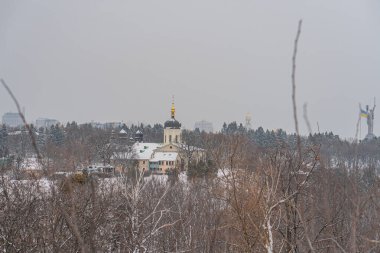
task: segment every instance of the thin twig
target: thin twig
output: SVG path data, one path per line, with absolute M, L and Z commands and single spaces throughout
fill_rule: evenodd
M 304 228 L 304 234 L 306 238 L 306 240 L 309 246 L 311 252 L 315 252 L 315 250 L 310 239 L 309 234 L 308 236 L 307 226 L 304 220 L 303 219 L 301 214 L 299 210 L 296 206 L 293 206 L 293 209 L 294 207 L 297 213 L 301 223 L 303 224 Z
M 9 95 L 10 95 L 16 106 L 19 114 L 24 124 L 24 125 L 28 131 L 30 137 L 32 142 L 32 145 L 36 153 L 39 163 L 42 164 L 42 157 L 38 149 L 33 131 L 29 124 L 27 122 L 23 113 L 22 112 L 19 104 L 18 101 L 9 87 L 3 79 L 0 79 L 0 80 L 4 87 L 7 91 Z
M 304 103 L 303 108 L 303 117 L 306 123 L 308 130 L 309 134 L 312 134 L 313 133 L 312 128 L 310 122 L 308 118 L 307 109 L 307 103 Z
M 298 47 L 298 42 L 300 37 L 302 24 L 302 18 L 298 23 L 298 28 L 296 36 L 294 43 L 294 47 L 292 59 L 292 73 L 291 77 L 292 81 L 292 93 L 293 111 L 295 126 L 296 133 L 297 137 L 297 143 L 300 161 L 301 161 L 301 140 L 299 132 L 298 122 L 297 115 L 296 94 L 296 82 L 295 78 L 296 70 L 296 59 Z
M 359 113 L 359 117 L 356 125 L 355 136 L 354 143 L 357 143 L 358 141 L 358 135 L 359 131 L 361 119 L 361 115 Z

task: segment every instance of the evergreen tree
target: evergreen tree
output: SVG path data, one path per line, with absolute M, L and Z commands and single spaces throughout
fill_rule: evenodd
M 59 127 L 58 123 L 57 125 L 51 127 L 50 132 L 50 137 L 53 143 L 57 145 L 62 145 L 64 141 L 64 135 L 63 130 Z
M 228 125 L 227 129 L 227 133 L 229 134 L 233 134 L 237 132 L 238 128 L 236 121 L 233 122 L 232 122 Z
M 6 127 L 3 123 L 1 130 L 0 128 L 0 157 L 3 157 L 8 156 L 8 132 Z
M 227 126 L 226 122 L 224 122 L 222 128 L 221 132 L 224 134 L 227 134 Z
M 242 125 L 244 124 L 240 123 L 238 128 L 238 132 L 243 134 L 246 133 L 246 128 Z
M 46 142 L 46 136 L 44 132 L 44 128 L 42 127 L 41 126 L 38 130 L 38 134 L 36 139 L 37 145 L 40 148 L 44 147 L 44 146 Z
M 254 140 L 255 142 L 258 146 L 262 146 L 262 148 L 265 144 L 265 138 L 266 138 L 264 130 L 262 127 L 259 127 L 255 132 L 254 136 Z

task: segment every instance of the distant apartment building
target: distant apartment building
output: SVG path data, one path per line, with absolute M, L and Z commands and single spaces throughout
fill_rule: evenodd
M 111 122 L 101 123 L 92 121 L 91 123 L 90 123 L 92 127 L 96 128 L 105 129 L 111 129 L 120 128 L 125 124 L 122 122 Z
M 96 128 L 103 129 L 105 128 L 103 123 L 95 122 L 93 121 L 90 123 L 92 127 Z
M 202 132 L 203 131 L 209 133 L 213 132 L 213 127 L 212 123 L 204 120 L 200 121 L 199 121 L 195 123 L 194 129 L 198 129 L 197 128 Z
M 19 114 L 20 113 L 16 113 L 8 112 L 9 113 L 5 113 L 2 117 L 2 123 L 7 126 L 10 127 L 19 127 L 23 125 L 23 123 L 22 119 Z
M 108 122 L 104 123 L 104 128 L 106 129 L 110 129 L 121 128 L 123 126 L 123 122 Z
M 36 121 L 36 127 L 39 128 L 49 128 L 54 125 L 59 124 L 59 121 L 58 121 L 54 119 L 42 118 L 38 118 Z

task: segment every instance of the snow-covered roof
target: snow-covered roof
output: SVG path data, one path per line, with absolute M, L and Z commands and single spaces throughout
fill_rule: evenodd
M 154 150 L 162 146 L 162 144 L 158 143 L 142 143 L 136 142 L 133 146 L 132 148 L 135 154 L 135 158 L 139 160 L 146 160 L 151 159 Z
M 164 161 L 175 161 L 177 159 L 178 153 L 176 152 L 155 152 L 153 158 L 149 161 L 153 162 Z
M 127 132 L 123 129 L 121 129 L 119 133 L 122 134 L 127 134 Z
M 134 153 L 132 152 L 114 152 L 111 158 L 111 159 L 115 160 L 113 159 L 133 159 L 134 157 Z
M 42 170 L 42 166 L 41 165 L 38 161 L 37 158 L 25 158 L 22 162 L 20 167 L 24 170 Z
M 13 135 L 11 136 L 15 135 L 19 135 L 23 133 L 23 131 L 22 131 L 16 130 L 18 131 L 9 132 L 8 135 Z
M 194 146 L 192 146 L 181 143 L 182 144 L 175 144 L 180 148 L 185 150 L 198 151 L 205 151 L 204 149 Z

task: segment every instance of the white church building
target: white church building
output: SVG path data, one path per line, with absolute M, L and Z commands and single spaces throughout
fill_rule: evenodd
M 205 153 L 203 149 L 187 146 L 182 141 L 182 136 L 181 123 L 175 119 L 175 109 L 174 102 L 172 102 L 171 111 L 171 118 L 164 123 L 164 132 L 163 143 L 152 143 L 136 142 L 132 147 L 133 155 L 133 159 L 137 160 L 138 167 L 140 171 L 150 171 L 153 173 L 157 173 L 162 174 L 177 170 L 185 170 L 187 169 L 186 165 L 188 160 L 186 155 L 189 148 L 192 148 L 191 152 L 193 152 L 192 157 L 197 160 L 204 159 Z

